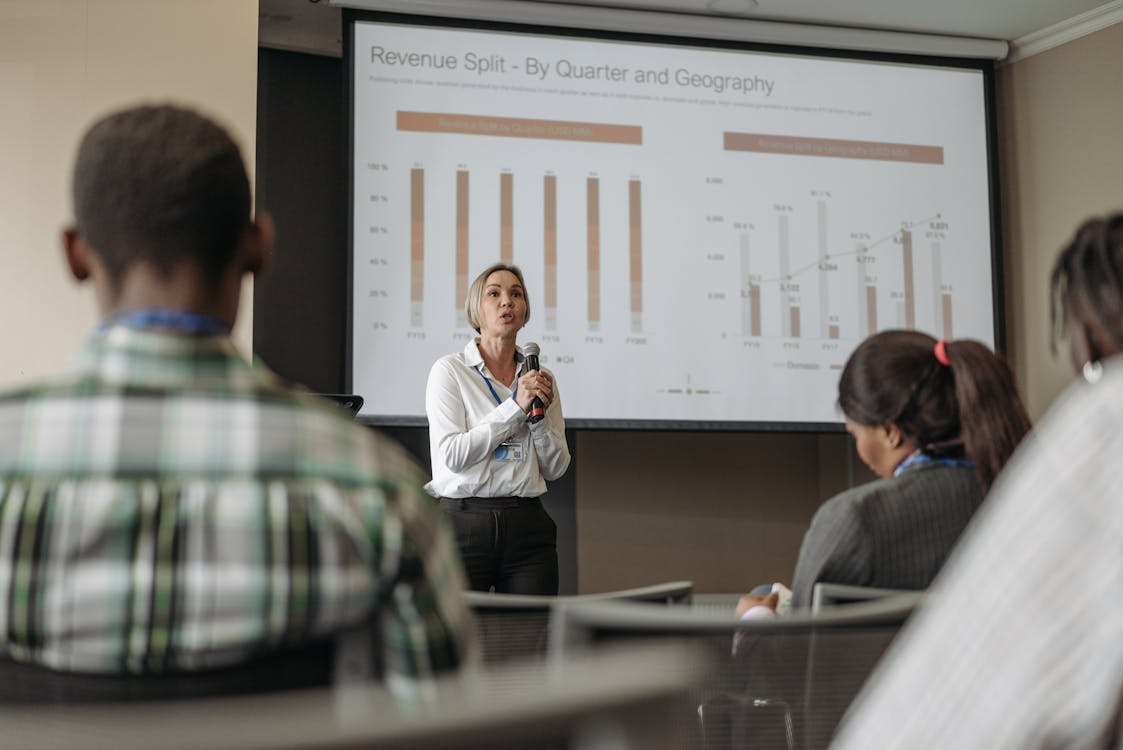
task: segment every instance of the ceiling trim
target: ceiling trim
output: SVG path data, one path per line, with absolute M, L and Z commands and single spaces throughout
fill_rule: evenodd
M 1035 32 L 1029 33 L 1012 41 L 1010 54 L 1002 63 L 1007 64 L 1032 56 L 1117 24 L 1123 21 L 1123 0 L 1113 0 L 1104 5 Z
M 561 25 L 576 28 L 739 41 L 818 48 L 978 59 L 1002 60 L 1009 52 L 1007 41 L 994 39 L 754 20 L 725 17 L 695 15 L 513 0 L 329 0 L 333 6 L 411 14 L 547 25 Z

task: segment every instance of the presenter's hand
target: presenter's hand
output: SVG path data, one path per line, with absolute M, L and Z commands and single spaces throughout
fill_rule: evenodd
M 536 396 L 541 400 L 545 408 L 549 408 L 553 398 L 552 379 L 548 373 L 540 370 L 532 370 L 521 376 L 518 381 L 518 392 L 516 396 L 516 402 L 524 412 L 529 412 L 533 400 Z
M 763 595 L 746 594 L 739 599 L 736 609 L 736 614 L 739 619 L 746 612 L 756 606 L 764 606 L 774 611 L 777 609 L 779 598 L 778 592 L 773 592 L 765 596 Z

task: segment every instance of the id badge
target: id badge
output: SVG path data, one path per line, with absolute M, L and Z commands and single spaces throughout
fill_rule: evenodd
M 497 446 L 494 452 L 494 459 L 502 461 L 523 461 L 526 457 L 526 449 L 524 441 L 512 440 L 508 440 Z

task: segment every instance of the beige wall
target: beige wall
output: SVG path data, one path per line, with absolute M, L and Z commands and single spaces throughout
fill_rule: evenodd
M 92 293 L 66 277 L 57 236 L 72 214 L 68 194 L 69 171 L 80 134 L 100 113 L 144 99 L 171 100 L 196 106 L 217 116 L 235 132 L 252 176 L 256 125 L 257 0 L 0 0 L 0 237 L 0 388 L 42 376 L 62 367 L 96 322 Z M 246 295 L 237 334 L 241 345 L 249 352 L 252 305 Z
M 1001 68 L 998 75 L 999 133 L 1007 276 L 1007 314 L 1011 357 L 1033 418 L 1040 416 L 1073 375 L 1064 350 L 1057 359 L 1049 351 L 1049 311 L 1048 278 L 1057 253 L 1085 217 L 1123 208 L 1123 142 L 1120 125 L 1123 121 L 1123 23 Z

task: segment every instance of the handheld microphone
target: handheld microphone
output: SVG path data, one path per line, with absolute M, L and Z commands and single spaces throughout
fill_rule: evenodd
M 540 370 L 539 359 L 540 349 L 537 343 L 532 342 L 528 342 L 522 346 L 527 370 Z M 541 399 L 536 396 L 533 400 L 528 415 L 528 421 L 533 424 L 542 420 L 545 415 L 545 406 Z

